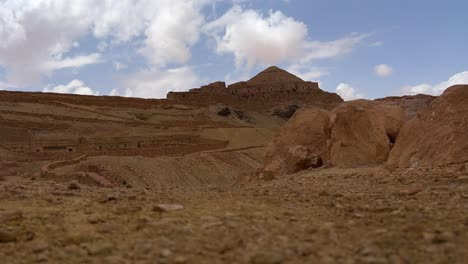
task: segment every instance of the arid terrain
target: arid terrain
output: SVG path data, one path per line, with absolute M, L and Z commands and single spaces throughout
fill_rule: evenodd
M 439 97 L 422 95 L 344 102 L 338 95 L 322 91 L 316 83 L 306 82 L 276 67 L 270 67 L 250 80 L 227 86 L 219 82 L 181 93 L 170 93 L 167 100 L 12 92 L 0 91 L 0 263 L 335 263 L 468 263 L 468 117 L 468 86 L 454 86 Z

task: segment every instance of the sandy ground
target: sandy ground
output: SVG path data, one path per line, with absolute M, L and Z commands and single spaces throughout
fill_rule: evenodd
M 0 263 L 264 263 L 468 263 L 468 174 L 466 169 L 451 170 L 404 170 L 392 173 L 380 168 L 346 170 L 328 169 L 306 171 L 281 179 L 268 182 L 254 181 L 231 185 L 200 185 L 196 187 L 168 187 L 158 190 L 148 190 L 141 188 L 102 188 L 19 177 L 6 177 L 0 184 Z M 161 211 L 161 204 L 182 205 L 170 207 Z

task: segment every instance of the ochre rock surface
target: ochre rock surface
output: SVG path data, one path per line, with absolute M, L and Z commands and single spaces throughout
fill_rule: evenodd
M 334 109 L 330 121 L 331 138 L 330 159 L 332 165 L 338 167 L 354 167 L 370 165 L 382 163 L 386 161 L 390 151 L 391 145 L 396 138 L 400 129 L 404 122 L 405 111 L 399 107 L 380 104 L 376 102 L 367 100 L 355 100 L 343 104 Z
M 457 85 L 449 88 L 424 111 L 420 112 L 414 119 L 405 124 L 400 133 L 397 142 L 391 152 L 388 163 L 390 165 L 400 167 L 432 167 L 443 166 L 468 162 L 468 85 Z
M 267 179 L 282 175 L 294 173 L 308 168 L 319 167 L 325 164 L 337 167 L 358 167 L 385 163 L 387 159 L 391 148 L 405 119 L 405 113 L 402 108 L 367 100 L 356 100 L 343 104 L 331 111 L 315 109 L 301 109 L 290 119 L 274 138 L 266 150 L 263 171 L 263 177 Z
M 394 96 L 377 99 L 375 101 L 385 104 L 390 105 L 398 106 L 404 109 L 406 113 L 406 120 L 410 120 L 416 116 L 418 112 L 423 111 L 429 107 L 430 105 L 437 97 L 429 95 L 421 94 L 417 94 L 419 95 L 415 95 L 409 96 L 411 95 L 401 96 Z
M 327 142 L 329 138 L 329 134 L 327 130 L 329 121 L 330 113 L 327 111 L 315 109 L 299 109 L 278 133 L 266 148 L 264 164 L 264 173 L 266 177 L 272 177 L 296 172 L 311 166 L 315 166 L 328 160 Z

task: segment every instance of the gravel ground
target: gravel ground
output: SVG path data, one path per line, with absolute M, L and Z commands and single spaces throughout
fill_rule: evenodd
M 101 188 L 75 183 L 59 183 L 26 177 L 5 177 L 0 183 L 0 263 L 272 263 L 468 263 L 468 174 L 465 169 L 453 170 L 402 170 L 391 173 L 381 168 L 344 170 L 334 169 L 311 170 L 268 182 L 254 180 L 231 186 L 213 185 L 194 188 L 169 187 L 157 190 L 129 188 Z

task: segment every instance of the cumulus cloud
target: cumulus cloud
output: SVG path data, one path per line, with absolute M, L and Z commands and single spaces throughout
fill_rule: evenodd
M 389 77 L 393 72 L 393 68 L 386 64 L 381 64 L 374 67 L 374 71 L 378 76 L 383 77 Z
M 170 63 L 185 63 L 190 57 L 190 47 L 198 41 L 201 25 L 205 20 L 200 11 L 210 0 L 191 0 L 183 1 L 161 0 L 105 0 L 101 1 L 85 0 L 70 0 L 66 1 L 58 0 L 8 0 L 0 2 L 0 66 L 5 68 L 7 81 L 22 86 L 37 84 L 45 74 L 49 74 L 55 70 L 64 68 L 77 67 L 99 62 L 97 53 L 63 59 L 70 51 L 79 46 L 77 41 L 91 34 L 105 43 L 117 44 L 142 38 L 140 52 L 151 65 L 164 66 Z M 100 50 L 105 50 L 104 46 L 100 44 Z
M 346 83 L 341 83 L 337 86 L 336 91 L 336 93 L 342 97 L 345 101 L 353 100 L 357 99 L 364 98 L 364 95 L 358 92 L 357 91 L 357 90 L 350 85 Z
M 112 91 L 114 95 L 122 95 L 130 97 L 155 98 L 165 98 L 168 92 L 173 91 L 185 91 L 198 85 L 199 80 L 198 77 L 190 67 L 182 67 L 165 70 L 153 69 L 145 70 L 126 76 L 120 80 L 121 85 L 121 89 Z
M 43 89 L 43 92 L 60 93 L 74 94 L 87 95 L 99 95 L 99 93 L 88 87 L 86 85 L 83 81 L 75 79 L 65 85 L 60 85 L 52 87 L 49 86 Z
M 237 67 L 250 69 L 257 64 L 265 65 L 278 64 L 284 62 L 295 62 L 299 61 L 302 64 L 306 64 L 315 59 L 323 59 L 335 57 L 346 54 L 352 51 L 355 46 L 365 38 L 368 34 L 352 34 L 341 39 L 327 42 L 313 41 L 308 41 L 308 31 L 307 26 L 303 23 L 285 15 L 279 11 L 270 11 L 266 16 L 254 10 L 244 10 L 239 6 L 235 6 L 219 18 L 206 24 L 202 30 L 216 41 L 216 51 L 221 54 L 229 53 L 234 55 Z
M 468 71 L 464 71 L 456 74 L 451 77 L 446 81 L 444 81 L 438 84 L 433 85 L 427 84 L 422 84 L 414 86 L 406 86 L 401 89 L 401 93 L 411 95 L 418 94 L 423 94 L 438 95 L 442 94 L 445 90 L 451 86 L 459 84 L 468 84 Z

